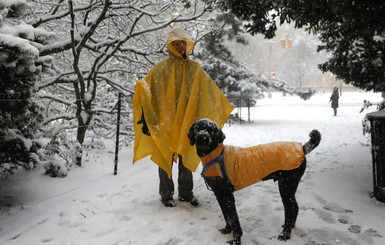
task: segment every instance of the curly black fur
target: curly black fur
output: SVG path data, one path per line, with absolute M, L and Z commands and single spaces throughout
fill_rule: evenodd
M 225 135 L 217 124 L 209 119 L 202 119 L 193 123 L 187 135 L 190 141 L 191 146 L 192 145 L 196 144 L 198 157 L 201 157 L 208 154 L 214 150 L 218 145 L 224 141 Z
M 306 169 L 306 157 L 298 168 L 288 171 L 277 171 L 264 178 L 264 180 L 273 179 L 278 182 L 280 195 L 283 203 L 285 214 L 285 221 L 283 227 L 282 233 L 278 236 L 278 240 L 286 240 L 290 239 L 292 229 L 295 225 L 299 208 L 295 196 L 299 183 Z M 204 177 L 207 185 L 213 190 L 221 209 L 227 226 L 219 231 L 225 234 L 233 232 L 233 239 L 230 244 L 241 244 L 242 231 L 236 209 L 234 195 L 231 187 L 221 177 Z M 202 157 L 212 152 L 217 146 L 225 140 L 225 135 L 217 124 L 209 119 L 202 119 L 193 123 L 189 130 L 188 135 L 191 145 L 196 145 L 198 157 Z M 303 145 L 305 155 L 308 154 L 318 146 L 321 140 L 321 134 L 316 130 L 312 130 L 309 135 L 311 139 Z

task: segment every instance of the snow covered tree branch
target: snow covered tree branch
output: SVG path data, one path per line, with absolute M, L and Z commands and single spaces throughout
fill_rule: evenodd
M 40 151 L 41 145 L 36 139 L 36 133 L 43 120 L 44 107 L 39 101 L 35 100 L 35 83 L 42 69 L 37 65 L 38 61 L 39 51 L 29 42 L 41 42 L 43 37 L 46 32 L 32 28 L 24 23 L 18 23 L 15 19 L 19 18 L 25 14 L 29 4 L 25 1 L 20 0 L 18 1 L 0 1 L 0 175 L 11 173 L 20 166 L 22 166 L 27 169 L 33 169 L 40 161 Z
M 56 124 L 71 125 L 77 123 L 76 140 L 81 146 L 84 142 L 87 130 L 91 128 L 95 131 L 95 125 L 93 119 L 111 111 L 116 101 L 118 91 L 129 98 L 133 94 L 135 82 L 139 80 L 153 62 L 165 56 L 165 29 L 177 23 L 190 27 L 209 10 L 209 6 L 202 2 L 185 11 L 183 1 L 151 1 L 144 3 L 140 1 L 100 1 L 96 0 L 88 1 L 78 0 L 56 1 L 53 5 L 43 0 L 35 0 L 33 13 L 27 21 L 31 25 L 48 30 L 55 33 L 54 41 L 49 43 L 32 43 L 39 51 L 41 56 L 54 56 L 54 61 L 48 69 L 49 73 L 44 73 L 41 77 L 41 81 L 36 85 L 40 90 L 39 96 L 45 100 L 50 99 L 46 112 L 55 111 L 56 115 L 49 115 L 45 122 L 48 127 L 61 128 Z M 76 164 L 81 165 L 82 150 L 79 148 Z M 111 117 L 103 123 L 114 123 L 114 119 Z M 54 109 L 61 107 L 66 108 L 64 113 L 61 109 Z M 68 88 L 69 84 L 73 85 L 73 89 Z M 62 128 L 68 131 L 68 126 Z M 59 133 L 60 129 L 53 131 Z

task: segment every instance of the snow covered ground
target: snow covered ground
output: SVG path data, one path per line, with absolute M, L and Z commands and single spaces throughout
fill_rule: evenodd
M 374 110 L 374 106 L 359 114 L 364 98 L 374 102 L 382 100 L 381 94 L 347 92 L 342 95 L 337 117 L 332 116 L 333 112 L 328 103 L 330 93 L 314 95 L 308 102 L 292 96 L 282 97 L 280 93 L 273 93 L 272 97 L 258 101 L 257 106 L 251 109 L 251 123 L 225 125 L 224 130 L 227 136 L 225 143 L 242 146 L 248 146 L 275 141 L 307 141 L 309 132 L 316 127 L 322 134 L 322 143 L 308 157 L 308 167 L 297 193 L 300 210 L 296 227 L 293 231 L 292 239 L 286 242 L 280 242 L 276 240 L 283 223 L 283 210 L 276 183 L 271 181 L 258 183 L 235 193 L 237 207 L 244 234 L 242 241 L 245 245 L 278 244 L 292 245 L 339 244 L 385 244 L 385 204 L 370 198 L 372 187 L 372 175 L 370 145 L 369 137 L 362 134 L 361 120 L 365 114 Z M 208 191 L 199 174 L 201 166 L 194 175 L 194 192 L 201 205 L 197 207 L 177 201 L 177 208 L 166 208 L 161 205 L 158 190 L 157 167 L 147 158 L 134 165 L 131 164 L 132 148 L 122 148 L 119 157 L 119 170 L 117 176 L 113 175 L 113 146 L 104 152 L 93 152 L 82 168 L 72 169 L 67 178 L 51 178 L 43 175 L 41 170 L 30 172 L 21 171 L 5 180 L 0 180 L 0 244 L 14 245 L 29 244 L 63 244 L 67 245 L 92 244 L 179 245 L 224 244 L 232 235 L 221 235 L 217 230 L 225 225 L 218 205 L 212 193 Z M 243 108 L 242 115 L 245 119 L 248 111 Z

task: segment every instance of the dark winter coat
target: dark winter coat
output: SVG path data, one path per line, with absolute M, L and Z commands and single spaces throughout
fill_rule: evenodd
M 338 90 L 334 90 L 330 98 L 331 103 L 331 107 L 334 108 L 338 108 L 339 106 L 339 104 L 338 99 L 339 101 L 339 95 Z

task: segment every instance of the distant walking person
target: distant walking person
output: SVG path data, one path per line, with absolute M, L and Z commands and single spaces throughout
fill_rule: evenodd
M 337 109 L 339 106 L 339 94 L 338 89 L 339 88 L 335 87 L 333 89 L 332 95 L 331 95 L 329 103 L 331 102 L 331 107 L 332 107 L 334 112 L 334 116 L 337 116 Z

